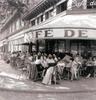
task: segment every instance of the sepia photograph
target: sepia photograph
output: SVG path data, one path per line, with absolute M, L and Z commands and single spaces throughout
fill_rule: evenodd
M 0 100 L 96 100 L 96 0 L 0 0 Z

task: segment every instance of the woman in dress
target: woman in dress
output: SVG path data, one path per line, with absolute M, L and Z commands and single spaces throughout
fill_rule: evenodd
M 72 60 L 71 73 L 71 80 L 75 79 L 73 78 L 77 79 L 77 74 L 79 69 L 78 68 L 81 63 L 82 62 L 80 62 L 78 57 L 75 57 L 73 61 Z
M 42 81 L 42 83 L 47 85 L 51 85 L 52 77 L 52 75 L 54 71 L 55 62 L 51 54 L 50 53 L 47 60 L 48 66 L 48 67 L 44 77 Z
M 44 77 L 48 67 L 47 58 L 46 56 L 43 56 L 41 60 L 41 64 L 44 69 L 42 75 L 42 77 Z

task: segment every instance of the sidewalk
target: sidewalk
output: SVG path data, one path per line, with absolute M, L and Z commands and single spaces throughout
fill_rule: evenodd
M 10 78 L 20 79 L 21 75 L 22 74 L 21 71 L 15 69 L 10 66 L 10 64 L 4 63 L 6 62 L 1 59 L 0 60 L 0 75 L 7 76 L 12 77 Z M 26 79 L 26 77 L 24 75 L 21 79 Z
M 19 81 L 18 76 L 20 76 L 21 73 L 17 71 L 10 66 L 10 64 L 6 64 L 4 61 L 0 60 L 0 73 L 1 71 L 0 76 L 0 87 L 3 91 L 5 89 L 9 91 L 10 90 L 21 92 L 24 91 L 22 92 L 35 93 L 51 93 L 49 94 L 54 93 L 78 93 L 82 92 L 80 93 L 87 92 L 85 93 L 90 92 L 96 92 L 96 78 L 91 78 L 87 79 L 81 78 L 82 79 L 75 81 L 77 80 L 72 81 L 68 80 L 63 80 L 59 83 L 61 84 L 53 85 L 49 85 L 49 86 L 41 84 L 41 82 L 33 82 L 30 80 L 20 80 Z
M 48 94 L 46 93 L 52 94 L 50 93 L 54 94 L 54 93 L 58 94 L 62 93 L 60 94 L 65 93 L 65 94 L 68 93 L 96 93 L 96 79 L 95 81 L 92 79 L 88 80 L 84 80 L 82 79 L 79 81 L 69 82 L 71 81 L 65 81 L 65 80 L 60 83 L 62 84 L 56 85 L 51 85 L 49 86 L 41 84 L 41 83 L 29 81 L 25 81 L 15 80 L 11 78 L 5 77 L 7 78 L 3 77 L 0 77 L 0 89 L 2 90 L 13 91 L 18 92 L 33 93 Z

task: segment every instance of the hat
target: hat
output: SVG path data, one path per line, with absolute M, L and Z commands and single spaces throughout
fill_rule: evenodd
M 50 58 L 52 58 L 52 55 L 50 54 L 47 56 Z

